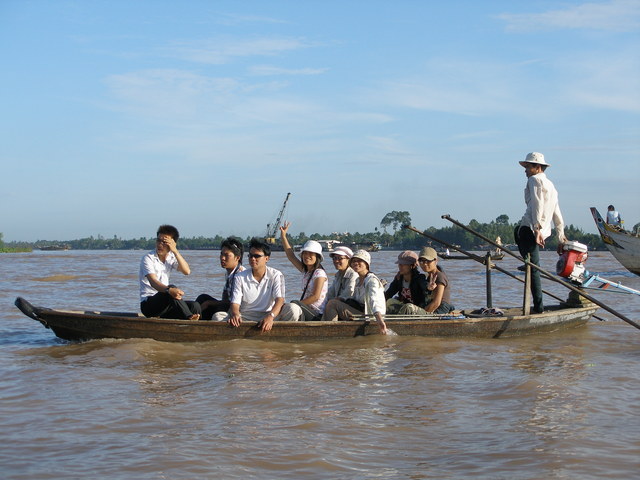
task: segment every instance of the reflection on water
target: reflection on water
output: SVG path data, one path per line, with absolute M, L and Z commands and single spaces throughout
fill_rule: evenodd
M 610 320 L 570 331 L 518 339 L 466 340 L 390 336 L 303 343 L 280 343 L 251 340 L 189 344 L 174 344 L 143 340 L 104 340 L 81 343 L 66 343 L 16 310 L 12 300 L 19 295 L 41 305 L 106 310 L 138 310 L 137 269 L 142 252 L 80 252 L 69 251 L 0 256 L 0 281 L 5 301 L 0 303 L 0 406 L 3 478 L 283 478 L 521 478 L 632 478 L 638 469 L 640 414 L 638 399 L 639 332 L 605 312 L 599 314 Z M 484 305 L 484 268 L 464 261 L 442 263 L 454 285 L 454 302 L 460 306 Z M 224 279 L 217 265 L 217 252 L 184 252 L 195 274 L 174 279 L 192 297 L 205 291 L 220 292 Z M 621 270 L 606 252 L 597 252 L 588 268 L 639 290 L 640 279 Z M 494 305 L 519 305 L 521 286 L 509 278 L 494 274 Z M 272 265 L 286 272 L 288 299 L 300 296 L 300 278 L 281 253 L 274 254 Z M 632 319 L 639 320 L 640 301 L 632 296 L 599 297 Z M 393 277 L 397 252 L 373 253 L 373 270 L 388 280 Z M 554 269 L 555 256 L 545 254 L 543 267 Z M 500 265 L 515 272 L 517 263 L 506 258 Z M 550 284 L 546 288 L 566 297 L 560 286 Z

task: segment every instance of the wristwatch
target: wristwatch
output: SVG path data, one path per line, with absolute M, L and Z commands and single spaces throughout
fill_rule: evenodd
M 275 314 L 273 312 L 269 312 L 269 315 L 273 317 L 274 318 L 275 318 Z

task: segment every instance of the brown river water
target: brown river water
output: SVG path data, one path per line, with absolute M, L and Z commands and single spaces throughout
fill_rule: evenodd
M 7 479 L 343 479 L 635 479 L 640 468 L 640 331 L 601 309 L 597 314 L 607 321 L 592 320 L 587 326 L 563 332 L 512 339 L 438 339 L 379 335 L 336 341 L 284 343 L 244 340 L 179 345 L 146 340 L 102 340 L 75 344 L 57 339 L 51 331 L 23 315 L 12 305 L 16 296 L 23 296 L 33 303 L 50 307 L 121 311 L 138 309 L 138 267 L 143 251 L 66 251 L 0 255 L 0 478 Z M 469 261 L 440 261 L 453 284 L 452 300 L 458 308 L 485 307 L 484 267 Z M 171 279 L 192 298 L 205 291 L 219 295 L 224 281 L 215 251 L 183 251 L 194 272 L 188 278 L 176 273 Z M 593 252 L 587 263 L 589 270 L 640 291 L 640 278 L 625 271 L 608 252 Z M 494 306 L 519 306 L 522 284 L 499 273 L 493 273 Z M 640 321 L 640 296 L 598 292 L 596 298 L 635 321 Z M 285 272 L 288 301 L 300 296 L 300 275 L 288 264 L 283 253 L 274 253 L 269 264 Z M 371 269 L 390 282 L 398 252 L 373 252 Z M 543 251 L 543 268 L 554 271 L 557 254 Z M 497 264 L 516 273 L 517 261 L 508 257 Z M 563 287 L 547 281 L 545 288 L 566 298 Z M 331 261 L 324 263 L 331 274 Z

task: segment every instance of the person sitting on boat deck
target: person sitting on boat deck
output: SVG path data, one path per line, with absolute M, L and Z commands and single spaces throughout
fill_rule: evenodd
M 287 314 L 282 316 L 282 321 L 297 321 L 301 320 L 310 321 L 315 319 L 319 321 L 324 309 L 328 287 L 327 283 L 328 277 L 321 263 L 324 259 L 322 252 L 322 247 L 319 242 L 312 240 L 307 241 L 303 246 L 299 258 L 295 254 L 287 238 L 287 233 L 291 222 L 286 222 L 280 228 L 282 245 L 288 259 L 297 270 L 303 273 L 302 282 L 302 294 L 299 300 L 295 300 L 288 304 Z
M 221 244 L 219 259 L 221 267 L 225 269 L 225 283 L 222 292 L 222 299 L 219 300 L 207 294 L 201 294 L 195 300 L 200 304 L 202 311 L 202 319 L 207 320 L 211 320 L 214 314 L 218 312 L 227 312 L 230 307 L 230 298 L 236 274 L 245 270 L 242 264 L 243 250 L 243 246 L 241 241 L 232 237 L 227 237 Z
M 178 251 L 176 244 L 179 237 L 179 232 L 173 225 L 162 225 L 157 229 L 156 249 L 146 254 L 141 260 L 139 273 L 141 312 L 147 317 L 199 320 L 201 309 L 197 302 L 183 300 L 184 293 L 181 289 L 169 282 L 170 273 L 174 268 L 185 275 L 190 275 L 190 268 L 187 262 Z
M 606 217 L 606 223 L 615 227 L 622 228 L 623 222 L 619 213 L 613 205 L 609 205 Z
M 235 327 L 239 327 L 243 320 L 257 322 L 263 332 L 271 330 L 275 319 L 280 320 L 279 316 L 285 303 L 285 282 L 284 275 L 278 270 L 267 265 L 270 259 L 271 249 L 268 244 L 254 238 L 250 241 L 249 260 L 249 269 L 236 274 L 230 300 L 231 304 L 229 312 L 219 312 L 213 315 L 213 320 L 224 321 Z
M 350 259 L 350 266 L 358 276 L 353 296 L 349 298 L 334 298 L 327 302 L 322 320 L 327 321 L 352 320 L 354 315 L 374 315 L 381 333 L 386 335 L 387 329 L 384 319 L 386 312 L 386 300 L 384 294 L 384 288 L 379 278 L 370 271 L 371 256 L 366 250 L 357 250 Z
M 345 246 L 338 246 L 329 254 L 337 271 L 327 292 L 327 301 L 336 298 L 348 298 L 352 297 L 354 292 L 356 283 L 358 276 L 349 265 L 349 261 L 353 255 L 353 251 L 349 248 Z
M 418 264 L 418 256 L 415 252 L 407 250 L 399 254 L 396 263 L 398 266 L 398 272 L 389 286 L 385 293 L 387 314 L 402 314 L 415 315 L 424 314 L 424 309 L 426 303 L 427 280 L 424 274 L 420 273 L 417 268 Z M 397 298 L 393 296 L 397 294 Z
M 438 265 L 438 256 L 436 251 L 431 247 L 423 247 L 419 254 L 418 263 L 426 274 L 427 284 L 425 294 L 426 294 L 424 311 L 427 313 L 444 314 L 454 311 L 454 307 L 451 303 L 450 296 L 450 283 L 446 275 Z
M 559 244 L 558 252 L 567 240 L 564 233 L 564 223 L 558 200 L 558 193 L 554 185 L 546 176 L 544 172 L 550 165 L 546 162 L 543 154 L 536 152 L 528 153 L 524 161 L 519 162 L 524 169 L 527 177 L 527 182 L 524 193 L 526 208 L 525 213 L 514 232 L 514 237 L 522 258 L 536 265 L 540 265 L 539 247 L 545 247 L 545 239 L 551 235 L 551 223 L 555 225 Z M 533 302 L 533 311 L 541 314 L 544 310 L 540 273 L 537 268 L 532 268 L 531 277 L 531 290 Z

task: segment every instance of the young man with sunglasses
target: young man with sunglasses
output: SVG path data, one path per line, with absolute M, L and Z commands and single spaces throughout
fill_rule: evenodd
M 248 262 L 250 268 L 237 274 L 231 295 L 231 305 L 229 313 L 219 312 L 214 315 L 214 320 L 225 321 L 237 328 L 244 320 L 257 322 L 262 332 L 271 331 L 274 321 L 279 317 L 285 303 L 285 282 L 284 275 L 278 270 L 267 265 L 270 258 L 271 249 L 269 245 L 256 239 L 252 239 L 250 243 L 249 258 Z

